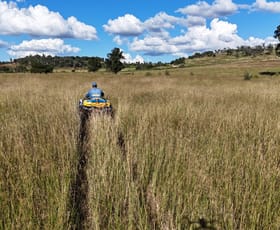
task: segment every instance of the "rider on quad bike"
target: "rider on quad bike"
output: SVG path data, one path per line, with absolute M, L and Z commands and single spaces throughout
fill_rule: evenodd
M 85 97 L 85 98 L 89 99 L 94 98 L 100 98 L 104 97 L 104 93 L 101 89 L 97 87 L 97 83 L 95 82 L 93 82 L 92 85 L 92 87 L 88 92 Z
M 80 99 L 79 105 L 80 111 L 93 111 L 99 113 L 111 114 L 112 116 L 112 108 L 111 104 L 108 100 L 104 98 L 104 93 L 101 89 L 97 87 L 97 83 L 95 82 L 92 83 L 92 88 L 87 92 L 84 98 L 85 99 Z

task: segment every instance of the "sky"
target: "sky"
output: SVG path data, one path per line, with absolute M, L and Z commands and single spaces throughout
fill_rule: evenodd
M 0 0 L 0 61 L 6 61 L 35 54 L 57 56 L 85 56 L 106 58 L 108 54 L 115 48 L 120 48 L 127 63 L 142 62 L 169 62 L 181 57 L 187 57 L 197 52 L 212 51 L 243 46 L 250 46 L 274 44 L 279 43 L 273 36 L 275 30 L 280 23 L 280 1 L 254 0 L 142 0 L 105 0 L 101 1 L 85 0 L 24 0 L 4 1 Z

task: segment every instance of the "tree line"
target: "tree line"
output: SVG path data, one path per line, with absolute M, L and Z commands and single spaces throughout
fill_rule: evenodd
M 0 72 L 20 72 L 43 73 L 49 73 L 53 72 L 54 68 L 71 68 L 73 73 L 78 69 L 85 69 L 89 72 L 93 72 L 97 71 L 102 68 L 115 74 L 125 68 L 131 68 L 137 70 L 147 70 L 168 65 L 168 63 L 157 62 L 157 63 L 148 62 L 142 63 L 129 63 L 123 62 L 124 58 L 123 53 L 119 48 L 113 48 L 111 52 L 107 54 L 107 58 L 96 57 L 80 56 L 58 56 L 34 55 L 16 59 L 12 60 L 9 62 L 0 62 Z
M 49 73 L 53 72 L 54 68 L 72 68 L 73 73 L 77 69 L 86 69 L 90 72 L 95 72 L 102 68 L 107 70 L 116 74 L 124 68 L 133 68 L 136 70 L 147 70 L 169 65 L 174 65 L 183 66 L 187 59 L 191 59 L 207 57 L 215 57 L 220 54 L 231 56 L 240 57 L 251 56 L 270 55 L 274 54 L 280 57 L 280 42 L 275 46 L 271 44 L 266 46 L 264 45 L 259 45 L 254 47 L 246 46 L 241 46 L 234 49 L 229 48 L 220 50 L 200 52 L 195 53 L 187 58 L 183 57 L 178 58 L 168 63 L 164 63 L 160 62 L 156 63 L 148 62 L 150 63 L 130 63 L 130 64 L 123 62 L 124 58 L 123 53 L 119 48 L 112 49 L 110 53 L 107 54 L 107 58 L 82 56 L 67 56 L 63 57 L 59 56 L 34 55 L 16 59 L 10 62 L 0 63 L 0 72 L 20 72 L 43 73 Z M 280 24 L 274 32 L 274 37 L 280 41 Z M 8 65 L 9 63 L 15 65 Z
M 121 62 L 124 58 L 123 53 L 119 48 L 114 48 L 111 52 L 107 54 L 107 58 L 94 57 L 90 57 L 84 56 L 83 57 L 77 56 L 68 56 L 64 57 L 45 55 L 32 55 L 21 58 L 15 59 L 9 62 L 0 63 L 0 72 L 20 72 L 43 73 L 49 73 L 53 72 L 54 68 L 72 68 L 73 73 L 77 68 L 86 69 L 90 72 L 98 71 L 100 68 L 104 68 L 108 71 L 115 73 L 117 73 L 125 67 L 125 64 Z

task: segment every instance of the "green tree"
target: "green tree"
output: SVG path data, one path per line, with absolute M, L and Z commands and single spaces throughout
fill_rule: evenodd
M 280 26 L 279 24 L 274 32 L 274 38 L 277 38 L 280 42 Z M 280 56 L 280 43 L 278 43 L 276 47 L 276 51 L 275 49 L 276 52 L 276 55 Z
M 31 67 L 30 72 L 33 73 L 52 73 L 54 68 L 52 65 L 44 64 L 43 64 L 39 62 L 34 61 L 31 63 Z
M 110 51 L 112 52 L 107 54 L 107 59 L 105 60 L 106 68 L 111 71 L 115 73 L 115 74 L 117 73 L 124 68 L 124 64 L 120 61 L 123 59 L 125 59 L 123 55 L 123 52 L 118 48 L 114 48 L 114 49 Z
M 274 32 L 274 38 L 277 38 L 280 42 L 280 26 L 279 24 Z
M 97 57 L 93 57 L 89 59 L 88 62 L 88 71 L 90 72 L 94 72 L 101 68 L 102 66 L 101 62 L 101 58 Z
M 170 62 L 170 64 L 178 65 L 185 64 L 185 57 L 181 57 L 181 58 L 176 59 Z

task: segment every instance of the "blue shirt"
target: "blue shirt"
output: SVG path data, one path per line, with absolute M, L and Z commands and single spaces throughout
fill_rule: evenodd
M 99 98 L 104 96 L 104 94 L 102 90 L 98 88 L 93 88 L 91 89 L 90 89 L 86 95 L 87 98 L 94 98 L 99 97 Z

